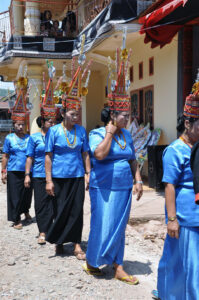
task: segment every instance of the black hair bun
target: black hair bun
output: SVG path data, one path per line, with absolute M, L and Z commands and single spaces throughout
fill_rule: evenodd
M 185 129 L 184 123 L 185 119 L 184 115 L 182 114 L 184 113 L 180 113 L 177 118 L 177 127 L 176 128 L 179 133 L 183 133 L 183 132 Z
M 36 120 L 36 122 L 39 128 L 41 128 L 42 124 L 42 117 L 40 115 Z
M 110 108 L 108 107 L 106 107 L 102 109 L 101 114 L 101 121 L 105 123 L 108 123 L 110 120 Z

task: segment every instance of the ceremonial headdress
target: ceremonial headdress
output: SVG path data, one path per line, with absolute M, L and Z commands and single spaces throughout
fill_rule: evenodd
M 49 78 L 48 83 L 46 88 L 45 79 L 45 73 L 43 73 L 43 89 L 41 97 L 41 103 L 40 107 L 41 111 L 41 116 L 44 118 L 56 118 L 57 114 L 57 109 L 55 105 L 55 101 L 53 93 L 53 78 L 55 74 L 55 69 L 53 66 L 53 62 L 49 62 L 47 59 L 47 64 L 48 68 Z
M 108 58 L 109 76 L 111 80 L 111 93 L 108 94 L 108 105 L 111 111 L 129 111 L 130 107 L 130 98 L 127 92 L 130 86 L 128 67 L 132 50 L 130 48 L 129 52 L 126 48 L 126 39 L 127 29 L 125 28 L 123 32 L 123 42 L 122 49 L 117 49 L 116 52 L 115 68 L 113 65 L 110 57 Z M 116 78 L 114 80 L 114 74 L 116 74 Z
M 30 87 L 28 90 L 28 80 L 26 76 L 26 72 L 24 69 L 24 75 L 19 77 L 17 81 L 15 83 L 16 97 L 16 101 L 9 101 L 10 110 L 11 114 L 11 118 L 14 122 L 19 121 L 27 121 L 29 113 L 30 113 L 29 108 L 27 101 L 29 93 Z
M 192 88 L 192 92 L 186 98 L 185 104 L 184 107 L 184 116 L 189 117 L 195 118 L 199 118 L 199 69 L 198 72 L 197 77 L 194 84 Z
M 71 74 L 71 79 L 70 83 L 67 82 L 66 71 L 66 66 L 64 63 L 63 68 L 63 75 L 58 85 L 59 93 L 61 97 L 62 101 L 62 106 L 63 108 L 68 110 L 73 109 L 78 110 L 81 108 L 82 96 L 86 96 L 88 93 L 88 86 L 90 75 L 90 71 L 89 69 L 91 64 L 90 60 L 87 65 L 83 71 L 83 66 L 85 62 L 86 58 L 85 54 L 83 54 L 85 39 L 85 35 L 82 36 L 80 54 L 78 58 L 78 65 L 76 71 L 75 68 L 75 58 L 72 59 Z M 84 86 L 83 83 L 84 79 L 86 78 Z

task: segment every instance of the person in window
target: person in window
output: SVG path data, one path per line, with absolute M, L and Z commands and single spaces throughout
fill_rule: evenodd
M 199 207 L 195 203 L 195 195 L 193 185 L 193 175 L 190 166 L 190 162 L 191 150 L 194 145 L 199 139 L 199 100 L 198 90 L 187 97 L 184 108 L 184 112 L 179 116 L 177 129 L 181 136 L 167 147 L 163 154 L 163 178 L 162 180 L 165 184 L 166 212 L 167 234 L 164 245 L 162 258 L 160 259 L 158 271 L 158 291 L 156 291 L 156 297 L 162 300 L 179 300 L 183 299 L 190 300 L 195 300 L 199 299 L 198 273 L 199 267 L 199 254 L 198 250 L 199 240 Z
M 79 113 L 81 106 L 81 98 L 78 96 L 81 90 L 79 83 L 82 75 L 80 65 L 71 81 L 70 87 L 67 92 L 67 96 L 63 94 L 62 105 L 62 112 L 63 122 L 50 128 L 47 133 L 46 138 L 46 148 L 45 146 L 46 158 L 45 164 L 46 170 L 46 190 L 49 195 L 53 197 L 54 207 L 54 221 L 47 233 L 46 238 L 48 242 L 56 244 L 56 254 L 63 254 L 64 250 L 63 243 L 74 242 L 74 254 L 78 260 L 85 260 L 85 254 L 80 246 L 83 226 L 83 207 L 85 191 L 84 175 L 86 182 L 86 187 L 89 181 L 90 166 L 89 149 L 87 134 L 85 128 L 77 124 L 79 119 Z
M 77 37 L 76 36 L 76 16 L 74 12 L 70 11 L 69 10 L 66 14 L 66 17 L 63 19 L 62 24 L 62 29 L 64 33 L 64 36 L 71 38 Z
M 48 30 L 46 30 L 45 25 L 45 23 L 41 23 L 40 26 L 40 36 L 48 36 Z
M 117 75 L 118 77 L 113 90 L 113 82 L 112 85 L 112 93 L 108 95 L 108 106 L 102 110 L 101 119 L 107 126 L 92 130 L 89 135 L 89 143 L 90 147 L 92 168 L 90 176 L 89 190 L 91 201 L 91 220 L 90 231 L 86 256 L 87 261 L 83 266 L 83 270 L 90 275 L 102 276 L 102 272 L 99 267 L 106 264 L 114 265 L 115 273 L 115 279 L 120 280 L 127 284 L 136 285 L 140 281 L 134 276 L 127 274 L 123 268 L 123 261 L 125 242 L 125 231 L 130 212 L 132 195 L 133 181 L 135 177 L 135 193 L 137 193 L 137 201 L 141 198 L 143 192 L 142 183 L 139 167 L 135 157 L 135 152 L 131 135 L 129 131 L 125 129 L 129 120 L 130 98 L 126 95 L 124 83 L 125 83 L 125 57 L 117 69 L 121 71 Z
M 8 217 L 8 221 L 13 221 L 13 229 L 22 229 L 21 214 L 25 213 L 25 217 L 27 221 L 31 221 L 31 216 L 29 214 L 29 210 L 31 205 L 32 193 L 32 185 L 29 189 L 24 187 L 25 169 L 26 155 L 26 151 L 29 138 L 29 135 L 25 133 L 27 114 L 25 96 L 25 91 L 24 91 L 27 87 L 27 80 L 21 77 L 17 84 L 20 85 L 17 91 L 17 99 L 14 107 L 12 110 L 12 117 L 11 117 L 13 121 L 14 133 L 8 134 L 5 139 L 3 148 L 2 165 L 2 182 L 5 184 L 7 181 L 7 199 Z
M 62 37 L 63 35 L 62 29 L 59 28 L 59 22 L 60 21 L 57 20 L 53 21 L 53 25 L 51 29 L 50 35 L 56 37 Z
M 71 24 L 69 20 L 70 19 L 66 19 L 66 21 L 64 31 L 64 36 L 68 38 L 69 39 L 74 39 L 76 36 L 76 31 L 72 25 L 71 27 Z
M 44 11 L 42 23 L 46 24 L 45 25 L 45 29 L 48 31 L 49 34 L 53 25 L 52 24 L 51 18 L 52 20 L 52 14 L 50 10 L 45 10 L 47 11 Z
M 41 116 L 37 118 L 37 123 L 42 132 L 35 133 L 30 136 L 27 147 L 26 154 L 27 157 L 25 170 L 26 176 L 24 182 L 25 187 L 30 188 L 31 182 L 30 171 L 33 165 L 33 172 L 32 177 L 34 192 L 35 208 L 35 212 L 36 220 L 39 232 L 38 244 L 42 245 L 46 244 L 45 235 L 52 223 L 53 219 L 53 205 L 51 197 L 46 193 L 45 164 L 45 137 L 50 127 L 56 124 L 57 110 L 53 102 L 53 97 L 48 95 L 53 95 L 52 84 L 50 78 L 49 80 L 46 91 L 43 97 L 42 97 Z M 48 103 L 46 106 L 46 98 Z

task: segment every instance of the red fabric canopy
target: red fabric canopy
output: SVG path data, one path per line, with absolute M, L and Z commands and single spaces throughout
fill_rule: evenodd
M 142 34 L 146 34 L 144 41 L 146 43 L 151 42 L 151 48 L 158 46 L 162 47 L 168 43 L 170 43 L 175 35 L 183 26 L 184 25 L 174 25 L 164 24 L 166 25 L 160 24 L 158 26 L 158 22 L 175 10 L 179 7 L 185 5 L 188 0 L 166 0 L 162 2 L 161 2 L 158 8 L 154 11 L 139 19 L 139 23 L 144 25 L 141 28 L 140 33 Z

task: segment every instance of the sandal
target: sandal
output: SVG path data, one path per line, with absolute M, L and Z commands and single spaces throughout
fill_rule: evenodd
M 130 285 L 137 285 L 139 282 L 139 280 L 135 277 L 131 275 L 128 275 L 130 276 L 126 276 L 121 278 L 116 278 L 114 279 L 119 280 L 126 283 Z M 135 280 L 133 282 L 128 280 L 128 279 L 133 280 Z
M 82 266 L 83 270 L 89 275 L 96 276 L 102 276 L 103 274 L 103 272 L 98 268 L 89 268 L 87 267 L 87 263 L 84 263 Z
M 41 245 L 42 245 L 46 244 L 45 235 L 39 235 L 38 242 L 37 243 Z
M 81 251 L 74 251 L 74 256 L 79 260 L 86 260 L 86 253 L 85 255 L 84 251 L 80 250 Z
M 14 229 L 21 230 L 23 227 L 21 223 L 15 223 L 13 226 Z

